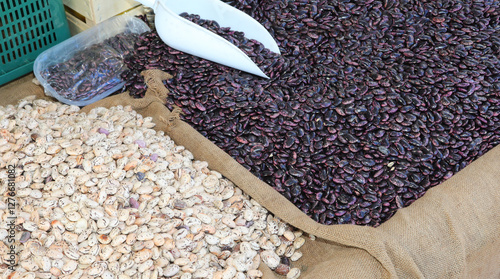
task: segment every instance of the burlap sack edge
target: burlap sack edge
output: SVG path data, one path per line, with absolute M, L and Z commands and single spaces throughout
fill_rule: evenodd
M 285 198 L 250 173 L 224 152 L 185 123 L 176 119 L 174 126 L 172 121 L 168 121 L 172 114 L 163 104 L 158 95 L 153 96 L 149 95 L 142 100 L 133 99 L 126 92 L 105 99 L 83 108 L 81 112 L 87 112 L 91 109 L 99 106 L 108 107 L 119 105 L 125 106 L 129 105 L 144 116 L 151 116 L 157 125 L 154 129 L 166 131 L 173 140 L 191 150 L 195 149 L 200 152 L 193 153 L 197 159 L 209 162 L 211 168 L 223 174 L 278 217 L 296 227 L 304 231 L 322 238 L 341 247 L 351 247 L 364 250 L 378 261 L 382 268 L 380 277 L 387 278 L 396 278 L 406 273 L 400 270 L 394 260 L 403 261 L 412 278 L 424 278 L 424 274 L 420 271 L 421 267 L 413 261 L 411 248 L 406 249 L 397 241 L 386 236 L 387 232 L 406 231 L 397 227 L 405 223 L 410 227 L 416 220 L 407 219 L 410 215 L 405 211 L 411 211 L 417 206 L 428 208 L 430 198 L 433 192 L 439 192 L 450 193 L 450 188 L 460 179 L 467 176 L 463 170 L 438 187 L 430 189 L 425 196 L 416 201 L 411 207 L 401 209 L 389 220 L 377 228 L 346 225 L 325 226 L 314 222 Z M 470 253 L 482 254 L 479 248 L 475 250 L 464 244 L 463 253 L 458 253 L 457 257 L 459 273 L 455 273 L 462 278 L 467 270 L 463 263 Z M 500 157 L 500 147 L 496 147 L 471 164 L 467 169 Z M 456 227 L 460 226 L 452 217 L 445 218 L 447 224 L 437 223 L 455 235 Z M 46 98 L 40 93 L 39 86 L 35 90 L 31 84 L 26 91 L 34 92 L 37 98 Z M 275 278 L 274 274 L 268 268 L 263 266 L 264 278 Z M 493 177 L 488 185 L 498 185 L 498 177 Z M 494 203 L 498 204 L 498 195 L 492 195 L 492 199 L 489 204 Z M 2 100 L 2 104 L 14 103 L 15 98 L 7 100 Z M 456 242 L 463 242 L 467 236 L 462 234 Z M 244 176 L 231 177 L 233 173 L 240 174 L 247 172 Z M 500 223 L 497 218 L 492 226 L 500 227 Z M 19 99 L 26 96 L 26 92 L 20 92 Z M 473 186 L 476 181 L 469 181 Z M 440 209 L 437 205 L 433 210 Z M 477 270 L 482 266 L 475 266 Z M 2 88 L 1 92 L 6 90 Z
M 456 243 L 450 243 L 450 250 L 457 248 L 456 250 L 467 249 L 467 244 L 460 240 L 467 236 L 463 236 L 460 222 L 449 216 L 444 216 L 445 224 L 441 219 L 429 220 L 424 215 L 418 222 L 410 217 L 410 207 L 399 210 L 394 217 L 377 228 L 348 225 L 327 226 L 316 223 L 270 186 L 260 180 L 238 163 L 234 159 L 211 142 L 186 123 L 177 119 L 174 126 L 172 122 L 164 122 L 165 118 L 171 117 L 171 112 L 164 106 L 163 102 L 151 102 L 147 109 L 137 107 L 139 112 L 143 112 L 145 116 L 151 116 L 158 125 L 157 129 L 167 131 L 168 135 L 178 144 L 183 145 L 195 155 L 197 159 L 207 161 L 211 168 L 221 173 L 274 214 L 286 222 L 308 233 L 312 234 L 341 246 L 357 248 L 365 251 L 379 262 L 383 278 L 396 278 L 401 275 L 413 278 L 424 278 L 423 267 L 418 264 L 414 251 L 409 251 L 404 242 L 398 242 L 401 238 L 411 242 L 402 235 L 399 239 L 391 237 L 392 231 L 398 231 L 396 223 L 401 224 L 407 224 L 406 231 L 416 223 L 428 226 L 432 228 L 441 228 L 444 237 L 450 236 Z M 449 274 L 464 275 L 466 267 L 466 253 L 456 253 L 450 256 L 450 260 L 442 262 L 453 265 L 451 272 L 443 271 L 443 274 Z M 430 199 L 424 197 L 413 203 L 413 209 L 420 205 L 420 210 L 430 216 L 431 210 L 437 210 L 445 215 L 449 214 L 448 208 L 444 208 L 432 201 L 434 206 L 429 206 Z M 436 196 L 441 196 L 454 187 L 461 175 L 456 175 L 436 188 L 430 189 L 426 195 L 431 198 L 433 192 L 442 192 Z M 484 156 L 470 166 L 482 164 L 496 154 L 500 147 L 498 147 L 487 156 Z M 403 265 L 406 270 L 399 270 L 399 265 Z M 452 204 L 455 200 L 451 200 L 446 204 Z M 456 247 L 458 243 L 464 247 Z M 156 111 L 157 115 L 149 114 Z M 455 199 L 461 198 L 458 194 Z M 398 230 L 404 232 L 405 228 Z M 152 105 L 155 109 L 150 109 Z
M 336 226 L 342 231 L 337 235 L 332 236 L 332 226 L 322 225 L 314 221 L 266 183 L 257 178 L 237 162 L 229 155 L 203 136 L 188 124 L 182 121 L 167 108 L 162 102 L 168 93 L 161 80 L 172 77 L 159 70 L 149 70 L 142 73 L 148 85 L 148 90 L 143 99 L 135 99 L 129 96 L 127 92 L 106 98 L 83 108 L 80 112 L 87 113 L 95 107 L 110 107 L 118 105 L 129 106 L 145 117 L 152 117 L 156 125 L 155 129 L 164 131 L 178 144 L 184 146 L 194 154 L 197 160 L 207 161 L 211 169 L 218 171 L 271 212 L 289 224 L 310 234 L 346 246 L 351 246 L 362 249 L 366 249 L 369 254 L 380 254 L 370 249 L 383 251 L 382 242 L 372 242 L 375 238 L 382 239 L 382 236 L 377 236 L 377 230 L 371 227 L 364 227 L 348 225 L 342 225 Z M 391 267 L 391 260 L 387 258 L 376 258 L 385 267 Z M 396 274 L 395 270 L 386 270 L 387 274 Z M 176 118 L 175 124 L 167 120 L 171 118 Z M 157 112 L 157 114 L 150 113 Z

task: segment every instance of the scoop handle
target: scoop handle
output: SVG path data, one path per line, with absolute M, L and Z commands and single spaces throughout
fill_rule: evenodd
M 171 10 L 165 4 L 164 0 L 159 0 L 157 6 L 155 20 L 156 31 L 164 43 L 175 49 L 227 66 L 247 72 L 265 78 L 269 78 L 246 54 L 233 44 L 214 33 L 196 24 L 181 17 Z

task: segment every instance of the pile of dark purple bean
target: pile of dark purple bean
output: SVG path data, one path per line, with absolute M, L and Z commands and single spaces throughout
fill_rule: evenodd
M 119 75 L 126 69 L 122 59 L 133 50 L 134 44 L 138 37 L 138 34 L 126 34 L 122 33 L 108 39 L 101 43 L 92 45 L 76 53 L 67 61 L 53 65 L 41 72 L 42 77 L 49 83 L 51 87 L 63 97 L 73 101 L 81 101 L 88 100 L 107 91 L 123 82 Z
M 145 89 L 138 72 L 144 69 L 159 68 L 175 75 L 166 85 L 172 91 L 166 106 L 179 105 L 184 111 L 183 119 L 224 150 L 261 179 L 271 185 L 313 219 L 324 224 L 352 224 L 376 226 L 387 220 L 400 208 L 410 205 L 430 188 L 441 183 L 500 142 L 500 83 L 499 50 L 500 44 L 499 1 L 418 1 L 370 0 L 348 1 L 279 0 L 273 1 L 235 0 L 228 3 L 246 12 L 261 22 L 276 39 L 282 51 L 282 57 L 271 53 L 256 41 L 245 39 L 241 33 L 218 27 L 216 23 L 189 16 L 192 20 L 229 39 L 250 56 L 271 78 L 266 80 L 179 52 L 164 45 L 154 31 L 140 37 L 134 56 L 125 60 L 131 71 L 124 74 L 132 95 L 141 97 Z

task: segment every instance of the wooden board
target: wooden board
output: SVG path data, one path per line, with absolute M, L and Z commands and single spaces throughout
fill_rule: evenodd
M 73 36 L 87 29 L 96 25 L 96 23 L 92 22 L 86 22 L 84 18 L 83 18 L 79 15 L 75 15 L 70 11 L 66 10 L 66 15 L 71 35 Z M 138 15 L 143 14 L 143 6 L 141 5 L 128 10 L 118 14 L 123 14 L 125 13 L 133 15 Z
M 111 17 L 129 10 L 136 7 L 140 5 L 140 3 L 134 0 L 122 0 L 118 1 L 108 0 L 63 0 L 64 5 L 65 5 L 77 13 L 85 18 L 84 23 L 90 26 L 93 26 Z

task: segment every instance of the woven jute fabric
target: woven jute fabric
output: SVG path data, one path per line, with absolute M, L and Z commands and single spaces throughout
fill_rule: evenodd
M 335 278 L 500 278 L 500 146 L 494 148 L 448 180 L 430 190 L 422 197 L 409 206 L 400 210 L 389 220 L 377 228 L 349 225 L 338 225 L 326 226 L 314 222 L 284 197 L 249 172 L 218 147 L 180 119 L 178 112 L 173 113 L 166 108 L 162 101 L 168 93 L 160 80 L 171 77 L 163 72 L 153 70 L 143 74 L 150 88 L 143 99 L 132 99 L 127 92 L 107 98 L 83 108 L 84 113 L 93 108 L 130 105 L 145 117 L 150 116 L 157 125 L 155 129 L 164 131 L 179 145 L 183 145 L 192 152 L 197 160 L 207 161 L 210 168 L 221 173 L 274 214 L 295 227 L 318 237 L 315 241 L 308 240 L 301 250 L 304 256 L 293 265 L 302 269 L 302 278 L 320 279 Z M 19 99 L 31 95 L 44 99 L 43 89 L 31 82 L 32 77 L 28 76 L 0 88 L 0 105 L 15 104 Z M 260 268 L 264 273 L 264 278 L 282 278 L 262 264 Z

